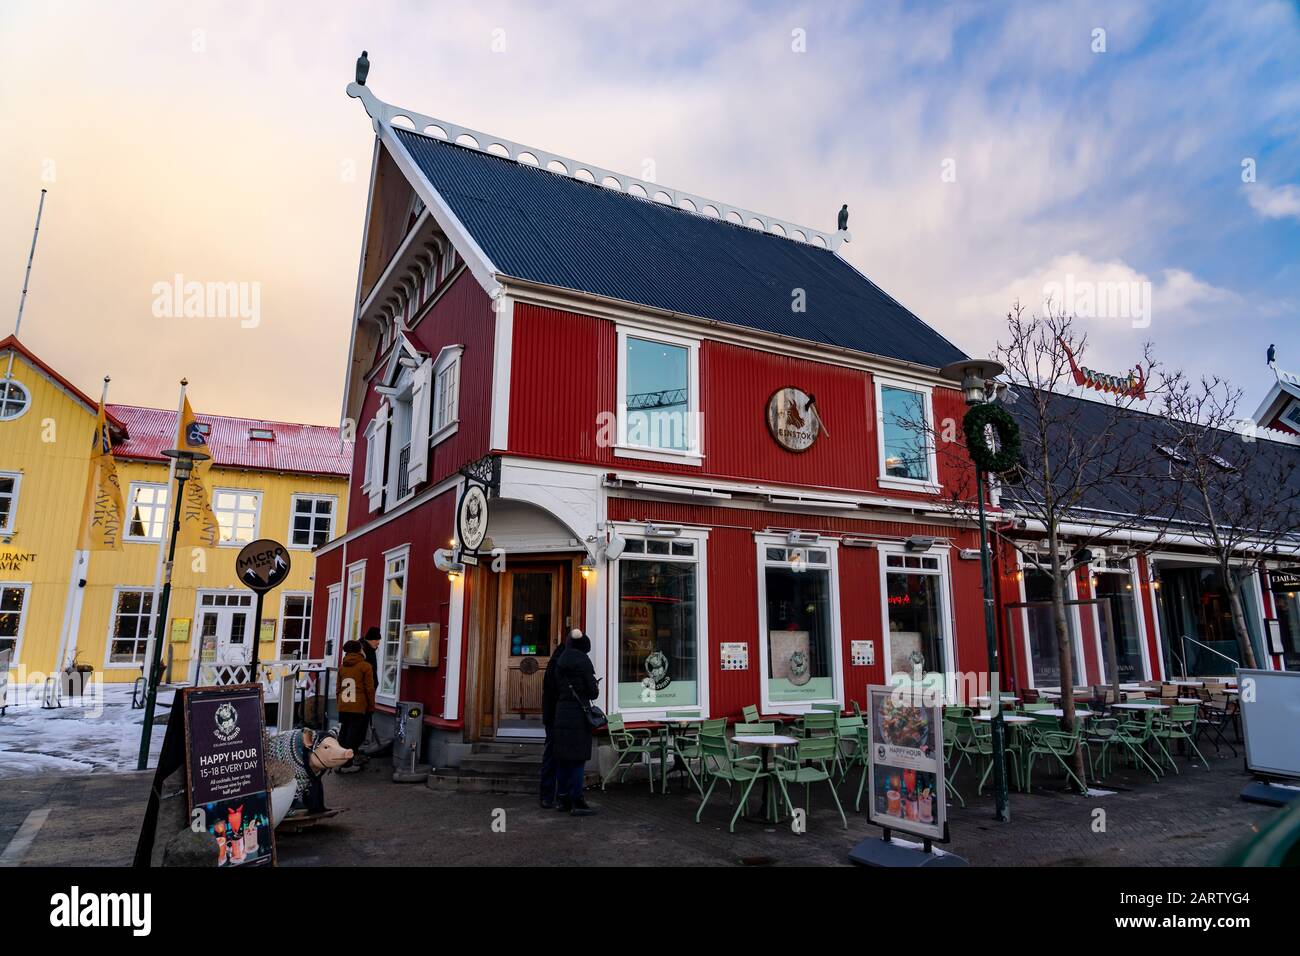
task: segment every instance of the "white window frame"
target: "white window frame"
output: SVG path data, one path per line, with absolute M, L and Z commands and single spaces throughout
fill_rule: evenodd
M 1278 415 L 1278 419 L 1282 421 L 1286 426 L 1300 432 L 1300 400 L 1291 399 Z M 1298 417 L 1293 420 L 1290 416 L 1294 413 Z
M 128 495 L 125 502 L 126 512 L 122 539 L 129 542 L 159 543 L 169 530 L 169 514 L 172 503 L 170 499 L 171 489 L 166 482 L 131 481 L 128 488 Z M 130 534 L 132 523 L 132 513 L 135 506 L 136 495 L 138 491 L 146 488 L 160 490 L 165 494 L 165 500 L 161 507 L 163 512 L 159 528 L 159 534 L 155 536 L 147 534 L 142 536 Z M 159 505 L 155 501 L 151 507 L 155 508 Z
M 338 506 L 338 498 L 334 495 L 311 493 L 294 493 L 291 497 L 288 533 L 287 537 L 288 547 L 292 550 L 312 551 L 317 546 L 310 544 L 295 544 L 293 540 L 294 534 L 294 520 L 297 514 L 297 505 L 300 500 L 310 500 L 314 502 L 330 501 L 330 521 L 328 534 L 324 544 L 333 539 L 336 525 Z M 312 518 L 318 517 L 313 506 Z M 313 528 L 310 534 L 315 534 Z
M 343 605 L 344 582 L 340 581 L 328 586 L 327 591 L 327 599 L 326 620 L 323 649 L 323 656 L 327 661 L 335 654 L 340 643 L 343 615 L 342 617 Z
M 408 489 L 405 495 L 398 498 L 400 457 L 403 446 L 416 442 L 414 415 L 414 369 L 404 367 L 393 387 L 389 397 L 387 479 L 384 490 L 383 512 L 391 511 L 415 495 L 415 482 L 408 481 Z
M 220 494 L 231 494 L 254 497 L 256 504 L 254 515 L 254 522 L 250 541 L 257 540 L 260 535 L 260 523 L 262 514 L 263 498 L 264 493 L 260 490 L 234 487 L 213 487 L 211 495 L 211 504 L 214 515 L 218 522 L 219 539 L 218 546 L 225 548 L 241 548 L 250 542 L 235 540 L 228 541 L 221 538 L 220 519 L 223 509 L 219 508 L 217 502 Z M 236 508 L 235 514 L 244 513 L 241 509 Z
M 20 497 L 21 485 L 23 476 L 21 472 L 0 471 L 0 478 L 7 479 L 13 479 L 14 484 L 11 492 L 7 493 L 10 500 L 10 504 L 8 516 L 3 523 L 0 523 L 0 534 L 11 535 L 17 532 L 17 513 Z
M 305 656 L 300 659 L 305 660 L 310 657 L 311 629 L 312 620 L 315 610 L 314 594 L 310 591 L 286 591 L 281 594 L 279 618 L 275 650 L 275 659 L 284 659 L 284 649 L 285 627 L 287 620 L 287 606 L 289 598 L 304 598 L 310 603 L 305 621 L 305 633 L 306 641 L 304 646 Z
M 464 345 L 450 345 L 443 348 L 434 361 L 430 395 L 431 423 L 430 445 L 435 446 L 458 431 L 460 416 L 461 361 Z M 443 381 L 449 378 L 453 381 L 450 400 L 451 413 L 443 417 L 447 410 L 443 392 Z
M 1075 687 L 1090 683 L 1086 670 L 1087 662 L 1083 651 L 1081 617 L 1078 604 L 1073 604 L 1066 607 L 1073 630 L 1074 651 L 1080 665 L 1086 672 L 1082 675 L 1075 674 Z M 1036 688 L 1036 681 L 1034 677 L 1029 629 L 1028 608 L 1021 607 L 1020 614 L 1022 633 L 1022 645 L 1024 654 L 1026 687 Z M 1027 561 L 1023 553 L 1017 552 L 1018 569 L 1020 573 L 1018 583 L 1019 599 L 1020 603 L 1027 603 L 1026 583 L 1028 574 L 1037 569 L 1033 563 Z M 1068 588 L 1064 600 L 1077 600 L 1077 579 L 1075 574 L 1068 574 Z M 1081 675 L 1086 679 L 1081 683 L 1076 679 Z M 1041 571 L 1050 577 L 1050 570 Z M 1061 693 L 1067 692 L 1062 686 Z
M 103 665 L 105 669 L 128 670 L 139 670 L 144 663 L 143 656 L 148 651 L 148 638 L 157 620 L 157 603 L 159 596 L 152 585 L 120 585 L 113 588 L 108 614 L 107 634 L 105 644 Z M 148 628 L 141 651 L 142 659 L 138 661 L 124 662 L 112 660 L 112 644 L 115 636 L 120 596 L 124 592 L 136 592 L 151 595 L 151 611 L 147 618 Z
M 760 711 L 768 714 L 778 708 L 782 711 L 807 713 L 814 703 L 837 703 L 844 707 L 843 625 L 840 608 L 838 553 L 839 544 L 837 540 L 824 538 L 806 548 L 828 550 L 828 564 L 832 653 L 832 681 L 833 697 L 802 701 L 772 701 L 768 694 L 769 664 L 766 569 L 769 565 L 777 566 L 779 562 L 767 560 L 765 549 L 769 547 L 791 548 L 787 536 L 783 534 L 755 533 L 755 541 L 757 565 L 758 631 Z
M 25 403 L 22 410 L 13 416 L 0 416 L 0 422 L 11 422 L 20 419 L 31 409 L 33 401 L 30 389 L 22 382 L 16 378 L 10 377 L 6 378 L 0 378 L 0 388 L 7 384 L 20 390 L 25 398 Z M 0 397 L 0 409 L 6 404 L 7 390 Z
M 617 430 L 614 454 L 620 457 L 669 462 L 693 466 L 702 466 L 704 444 L 699 367 L 700 339 L 668 334 L 635 326 L 620 324 L 617 328 L 616 378 Z M 688 349 L 688 408 L 687 413 L 688 447 L 682 451 L 629 444 L 627 434 L 628 419 L 627 400 L 627 343 L 629 338 L 682 347 Z
M 626 551 L 617 559 L 606 563 L 607 575 L 608 636 L 606 659 L 608 663 L 609 683 L 606 696 L 610 710 L 637 719 L 637 715 L 654 714 L 669 714 L 679 711 L 699 712 L 705 719 L 710 716 L 709 676 L 711 669 L 711 647 L 708 612 L 708 546 L 709 530 L 705 528 L 682 528 L 679 534 L 671 537 L 648 536 L 646 524 L 618 522 L 610 525 L 626 540 L 663 541 L 671 541 L 688 540 L 695 543 L 695 556 L 651 555 L 628 555 Z M 697 704 L 672 706 L 657 704 L 628 708 L 619 708 L 617 689 L 620 659 L 620 564 L 623 560 L 644 561 L 668 561 L 694 564 L 696 568 L 696 606 Z
M 945 669 L 944 673 L 945 700 L 955 700 L 956 680 L 959 671 L 955 647 L 953 615 L 953 598 L 949 552 L 946 547 L 936 546 L 924 552 L 909 552 L 902 542 L 881 542 L 877 545 L 881 602 L 883 666 L 886 683 L 892 683 L 894 675 L 889 672 L 892 660 L 892 649 L 890 636 L 887 576 L 893 574 L 924 575 L 938 577 L 940 594 L 943 604 L 940 615 Z M 890 567 L 886 558 L 891 555 L 937 559 L 938 569 Z
M 1153 680 L 1145 621 L 1145 616 L 1140 586 L 1137 558 L 1130 558 L 1127 562 L 1127 569 L 1099 568 L 1092 574 L 1127 575 L 1131 587 L 1144 675 L 1139 680 Z M 1094 632 L 1097 644 L 1097 657 L 1101 671 L 1101 683 L 1106 684 L 1110 683 L 1110 677 L 1104 672 L 1104 646 L 1100 628 L 1100 613 L 1098 604 L 1092 605 Z M 1090 585 L 1091 597 L 1097 598 L 1096 589 Z
M 353 618 L 353 590 L 357 590 L 356 601 L 357 640 L 362 640 L 365 634 L 364 615 L 364 603 L 366 568 L 366 558 L 347 566 L 344 580 L 342 629 L 335 650 L 336 658 L 341 659 L 341 646 L 350 639 L 350 624 Z
M 878 483 L 880 487 L 893 490 L 916 491 L 937 495 L 942 489 L 938 475 L 936 448 L 932 432 L 934 427 L 933 394 L 932 386 L 896 379 L 885 378 L 873 375 L 878 463 Z M 921 395 L 927 430 L 925 437 L 927 463 L 930 477 L 923 480 L 887 475 L 884 431 L 885 415 L 883 404 L 883 391 L 886 387 L 915 393 Z
M 18 626 L 14 638 L 13 652 L 11 656 L 11 667 L 17 667 L 21 659 L 25 629 L 29 616 L 32 586 L 32 582 L 0 581 L 0 589 L 6 589 L 15 588 L 23 591 L 22 605 L 19 616 Z
M 402 674 L 401 656 L 406 620 L 407 600 L 411 583 L 410 566 L 410 544 L 405 544 L 384 552 L 384 576 L 381 595 L 382 604 L 380 619 L 380 630 L 381 638 L 376 657 L 377 671 L 375 675 L 376 699 L 393 706 L 399 698 Z M 393 568 L 398 561 L 403 562 L 400 573 L 403 583 L 397 650 L 398 662 L 396 677 L 392 694 L 380 693 L 381 678 L 380 673 L 386 665 L 388 627 L 390 622 L 388 592 L 389 581 L 400 575 Z

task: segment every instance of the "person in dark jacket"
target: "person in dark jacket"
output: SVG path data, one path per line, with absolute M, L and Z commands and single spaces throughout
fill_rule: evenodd
M 370 665 L 376 677 L 378 678 L 377 651 L 382 638 L 380 629 L 373 625 L 366 632 L 362 642 L 362 649 L 366 660 Z
M 589 807 L 583 794 L 584 768 L 592 753 L 592 734 L 586 713 L 588 703 L 599 695 L 598 684 L 589 654 L 592 641 L 584 634 L 570 637 L 567 646 L 556 667 L 557 700 L 552 734 L 554 755 L 557 765 L 557 801 L 559 809 L 577 816 L 590 815 L 596 811 Z
M 558 692 L 558 662 L 566 647 L 565 638 L 561 637 L 554 648 L 542 680 L 542 720 L 546 735 L 541 764 L 540 797 L 540 804 L 543 809 L 552 809 L 556 806 L 557 790 L 557 779 L 553 743 L 553 730 Z M 575 629 L 570 636 L 580 636 L 581 632 Z
M 342 648 L 344 655 L 338 674 L 338 695 L 337 704 L 340 720 L 339 742 L 354 753 L 364 741 L 367 727 L 375 708 L 375 694 L 376 684 L 374 671 L 363 655 L 361 642 L 347 641 Z M 353 757 L 339 772 L 344 773 L 358 772 L 361 768 Z

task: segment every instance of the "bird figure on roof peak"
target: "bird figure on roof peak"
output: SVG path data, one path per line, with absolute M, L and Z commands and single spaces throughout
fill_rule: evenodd
M 364 50 L 356 62 L 356 83 L 361 86 L 365 86 L 370 67 L 370 63 L 367 51 Z
M 849 214 L 847 203 L 844 203 L 841 208 L 838 214 L 838 231 L 847 231 Z

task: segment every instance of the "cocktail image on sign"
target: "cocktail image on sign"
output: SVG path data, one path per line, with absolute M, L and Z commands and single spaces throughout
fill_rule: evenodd
M 867 689 L 871 747 L 868 764 L 869 814 L 870 821 L 889 830 L 900 830 L 931 840 L 946 840 L 946 810 L 942 730 L 942 694 L 909 681 L 900 681 L 893 685 L 870 685 Z

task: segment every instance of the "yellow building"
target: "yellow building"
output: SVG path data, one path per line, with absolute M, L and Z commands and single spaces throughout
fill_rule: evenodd
M 108 412 L 125 512 L 121 552 L 76 551 L 97 403 L 10 336 L 0 342 L 0 652 L 12 651 L 11 680 L 41 681 L 74 657 L 108 681 L 131 681 L 140 676 L 155 607 L 161 541 L 170 531 L 172 509 L 165 449 L 175 447 L 177 411 L 108 404 Z M 315 548 L 345 530 L 350 444 L 341 447 L 337 428 L 204 415 L 201 391 L 190 396 L 214 459 L 207 478 L 222 537 L 216 548 L 178 548 L 163 649 L 172 682 L 193 683 L 200 663 L 236 664 L 248 660 L 255 629 L 255 594 L 237 582 L 233 560 L 244 543 L 259 538 L 273 538 L 290 548 L 292 568 L 286 582 L 265 597 L 259 654 L 261 661 L 307 657 Z M 3 384 L 11 353 L 14 359 L 11 384 Z

